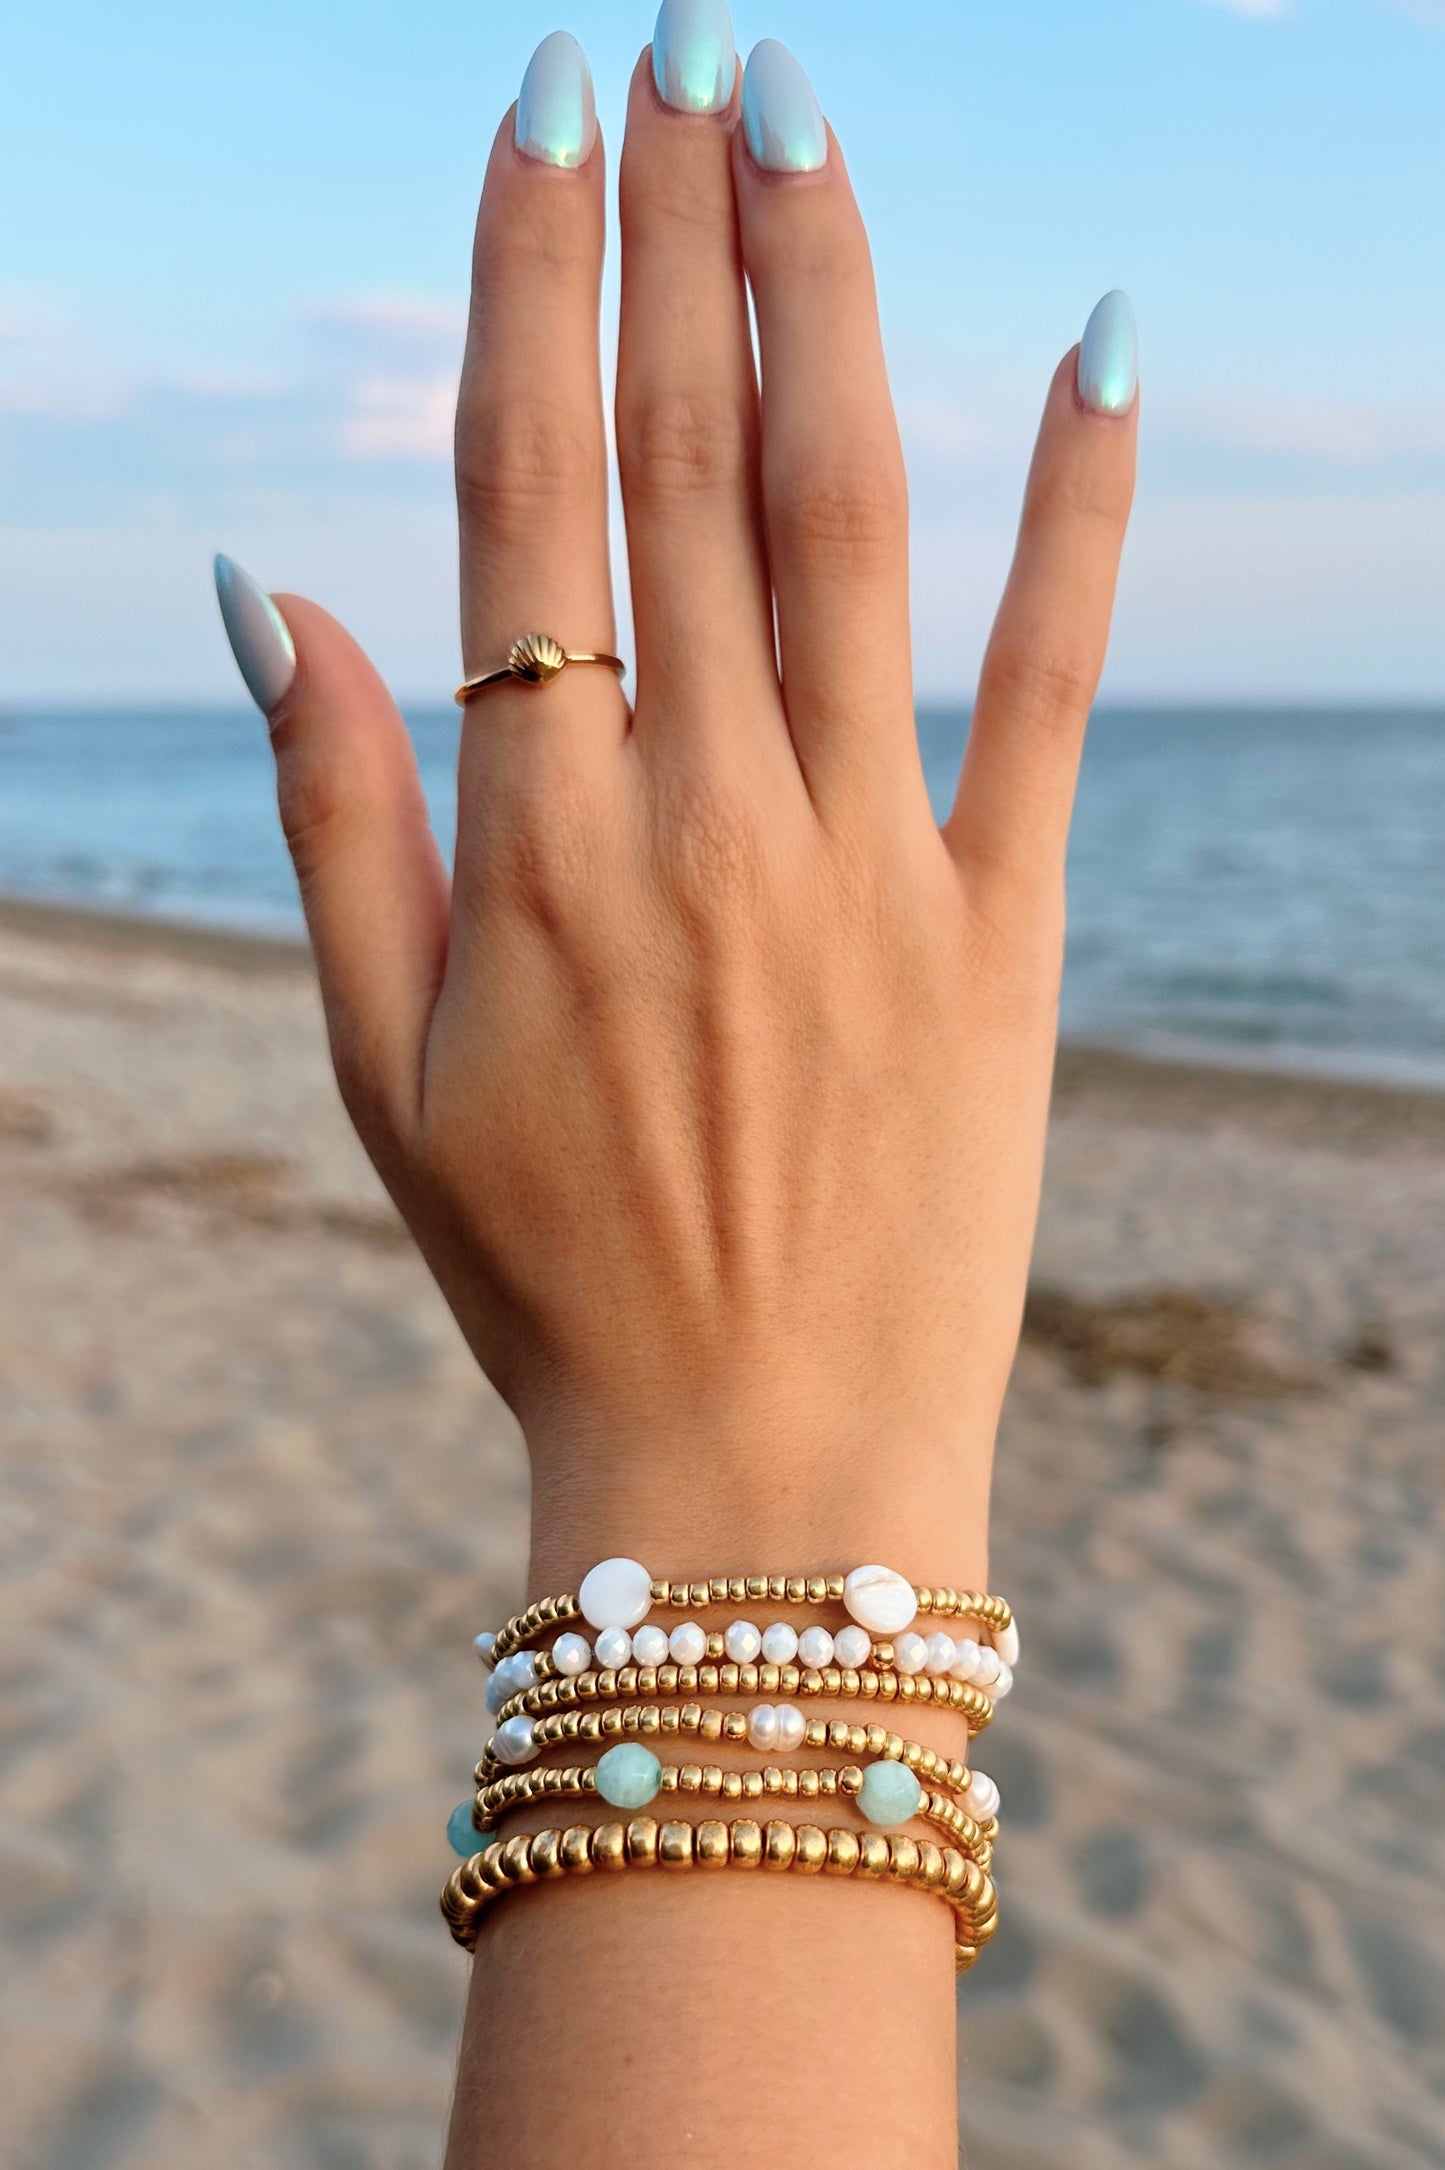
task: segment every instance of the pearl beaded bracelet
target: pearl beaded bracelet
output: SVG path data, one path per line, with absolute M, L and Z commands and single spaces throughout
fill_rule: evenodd
M 960 1973 L 971 1967 L 997 1927 L 996 1899 L 990 1875 L 956 1848 L 878 1832 L 858 1833 L 776 1821 L 763 1825 L 751 1820 L 659 1823 L 647 1817 L 626 1824 L 576 1825 L 494 1843 L 458 1866 L 443 1891 L 440 1908 L 456 1943 L 474 1951 L 486 1906 L 520 1886 L 608 1871 L 709 1869 L 766 1870 L 893 1882 L 934 1892 L 949 1904 L 955 1917 L 955 1965 Z
M 676 1582 L 653 1577 L 640 1562 L 614 1557 L 589 1570 L 576 1594 L 541 1599 L 510 1619 L 496 1635 L 477 1637 L 477 1649 L 488 1664 L 497 1664 L 524 1648 L 546 1629 L 582 1618 L 598 1630 L 630 1633 L 644 1623 L 654 1605 L 682 1611 L 701 1610 L 717 1604 L 771 1603 L 795 1606 L 841 1603 L 861 1630 L 871 1635 L 897 1637 L 910 1630 L 917 1615 L 974 1619 L 991 1632 L 993 1649 L 1010 1668 L 1018 1663 L 1019 1637 L 1011 1608 L 1003 1599 L 982 1593 L 913 1585 L 895 1571 L 872 1563 L 845 1574 L 720 1577 L 698 1582 Z M 704 1633 L 694 1622 L 684 1624 L 690 1636 Z

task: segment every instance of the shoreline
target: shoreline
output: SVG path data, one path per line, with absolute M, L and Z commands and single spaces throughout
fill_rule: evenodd
M 1105 1043 L 1065 1039 L 1060 1043 L 1055 1076 L 1054 1111 L 1073 1111 L 1106 1098 L 1116 1111 L 1127 1105 L 1139 1120 L 1155 1124 L 1174 1118 L 1296 1118 L 1308 1114 L 1334 1144 L 1352 1130 L 1385 1125 L 1445 1142 L 1445 1085 L 1410 1078 L 1346 1074 L 1334 1068 L 1308 1069 L 1298 1059 L 1276 1064 L 1242 1059 L 1231 1050 L 1190 1049 L 1187 1054 L 1142 1052 Z M 14 934 L 71 950 L 153 957 L 245 975 L 312 975 L 311 953 L 306 939 L 136 913 L 110 912 L 82 905 L 0 895 L 0 934 Z

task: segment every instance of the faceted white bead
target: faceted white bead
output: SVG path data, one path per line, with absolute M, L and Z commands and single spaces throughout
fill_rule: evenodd
M 654 1624 L 644 1624 L 636 1629 L 632 1637 L 632 1658 L 638 1665 L 653 1667 L 667 1663 L 670 1653 L 670 1638 L 664 1629 Z
M 499 1670 L 494 1670 L 486 1682 L 485 1695 L 486 1706 L 489 1712 L 495 1715 L 509 1698 L 509 1693 L 504 1677 Z
M 798 1638 L 797 1651 L 799 1660 L 804 1666 L 821 1669 L 833 1663 L 835 1655 L 835 1639 L 829 1631 L 821 1626 L 815 1625 L 806 1628 Z
M 499 1762 L 510 1765 L 521 1765 L 531 1760 L 538 1753 L 532 1721 L 526 1717 L 516 1716 L 505 1721 L 493 1735 L 492 1745 Z
M 906 1631 L 893 1638 L 894 1659 L 895 1667 L 900 1673 L 915 1674 L 922 1671 L 926 1662 L 927 1646 L 923 1637 L 913 1632 Z
M 795 1630 L 788 1624 L 779 1622 L 769 1626 L 762 1637 L 762 1655 L 768 1663 L 781 1665 L 793 1662 L 798 1653 L 798 1638 Z
M 844 1667 L 856 1669 L 866 1665 L 872 1653 L 872 1639 L 865 1628 L 855 1625 L 849 1625 L 838 1632 L 834 1639 L 834 1661 Z
M 781 1703 L 775 1707 L 777 1730 L 777 1746 L 780 1752 L 793 1752 L 802 1746 L 806 1731 L 806 1721 L 802 1712 L 798 1707 L 789 1703 Z
M 512 1696 L 534 1685 L 536 1678 L 536 1661 L 534 1653 L 528 1650 L 516 1652 L 500 1661 L 493 1670 L 489 1690 L 495 1688 L 497 1692 L 497 1707 Z
M 673 1630 L 669 1639 L 669 1649 L 673 1661 L 680 1665 L 696 1666 L 702 1663 L 706 1656 L 707 1638 L 705 1630 L 697 1622 L 683 1622 Z
M 996 1782 L 984 1772 L 975 1769 L 971 1775 L 970 1785 L 963 1796 L 965 1811 L 977 1821 L 985 1821 L 997 1815 L 1000 1805 L 1000 1793 Z
M 917 1600 L 912 1586 L 899 1574 L 883 1566 L 872 1564 L 856 1568 L 845 1578 L 844 1603 L 852 1618 L 876 1635 L 894 1637 L 912 1626 L 917 1610 Z
M 1017 1620 L 1013 1619 L 1007 1628 L 995 1630 L 993 1640 L 994 1646 L 1001 1658 L 1011 1667 L 1018 1666 L 1020 1655 L 1020 1642 Z
M 616 1627 L 630 1629 L 645 1619 L 651 1607 L 651 1575 L 639 1562 L 623 1558 L 613 1558 L 594 1566 L 583 1579 L 578 1595 L 583 1615 L 592 1626 L 602 1629 Z
M 759 1629 L 751 1621 L 739 1620 L 730 1624 L 725 1633 L 725 1649 L 727 1658 L 737 1664 L 755 1663 L 761 1654 L 763 1637 Z
M 946 1675 L 956 1660 L 956 1645 L 953 1637 L 942 1631 L 934 1631 L 925 1640 L 925 1669 L 928 1674 L 936 1676 Z
M 974 1662 L 972 1676 L 974 1684 L 988 1691 L 1001 1675 L 1003 1664 L 996 1651 L 986 1645 L 980 1647 L 977 1658 Z
M 1000 1670 L 998 1679 L 994 1682 L 988 1691 L 992 1700 L 996 1702 L 1006 1697 L 1011 1691 L 1014 1681 L 1014 1676 L 1012 1667 L 1000 1660 Z
M 497 1636 L 493 1631 L 483 1631 L 474 1638 L 474 1648 L 479 1659 L 484 1663 L 490 1663 Z
M 558 1637 L 552 1648 L 552 1660 L 557 1672 L 565 1677 L 572 1677 L 589 1669 L 592 1661 L 592 1651 L 587 1639 L 578 1633 L 568 1632 Z
M 955 1660 L 950 1670 L 953 1678 L 969 1683 L 975 1680 L 975 1668 L 980 1655 L 980 1644 L 969 1638 L 961 1638 L 957 1640 Z
M 748 1740 L 754 1748 L 763 1751 L 771 1751 L 777 1749 L 779 1732 L 778 1712 L 774 1705 L 762 1704 L 755 1707 L 749 1715 L 748 1726 Z
M 597 1636 L 594 1647 L 597 1665 L 602 1668 L 616 1670 L 629 1663 L 632 1655 L 632 1642 L 630 1634 L 622 1627 L 605 1627 Z

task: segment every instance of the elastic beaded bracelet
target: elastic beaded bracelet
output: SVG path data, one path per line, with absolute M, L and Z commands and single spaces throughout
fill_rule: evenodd
M 894 1571 L 875 1564 L 856 1568 L 847 1574 L 743 1576 L 682 1583 L 654 1577 L 638 1562 L 616 1557 L 598 1564 L 584 1577 L 578 1593 L 542 1598 L 511 1618 L 495 1636 L 478 1638 L 478 1650 L 488 1663 L 501 1663 L 548 1629 L 584 1619 L 595 1628 L 631 1630 L 644 1621 L 653 1606 L 697 1612 L 717 1604 L 771 1603 L 796 1606 L 841 1603 L 857 1623 L 874 1635 L 897 1636 L 910 1628 L 917 1615 L 974 1619 L 991 1631 L 995 1650 L 1010 1667 L 1018 1663 L 1018 1634 L 1012 1611 L 1004 1599 L 982 1593 L 914 1585 Z
M 483 1912 L 498 1898 L 522 1886 L 603 1871 L 638 1869 L 755 1869 L 887 1881 L 935 1892 L 949 1904 L 955 1916 L 955 1965 L 960 1973 L 971 1967 L 997 1927 L 996 1895 L 988 1873 L 958 1850 L 900 1835 L 833 1830 L 776 1820 L 764 1826 L 752 1820 L 661 1823 L 646 1817 L 627 1824 L 578 1825 L 494 1843 L 458 1866 L 442 1893 L 440 1906 L 455 1942 L 475 1951 Z
M 920 1703 L 949 1707 L 966 1715 L 971 1733 L 982 1733 L 994 1717 L 992 1698 L 971 1684 L 934 1675 L 904 1675 L 882 1669 L 727 1665 L 627 1667 L 545 1680 L 510 1697 L 497 1712 L 499 1726 L 514 1718 L 535 1719 L 559 1709 L 638 1696 L 682 1696 L 757 1695 L 857 1701 Z M 743 1738 L 734 1731 L 725 1737 Z
M 643 1809 L 660 1794 L 677 1793 L 734 1802 L 759 1801 L 768 1796 L 807 1801 L 840 1798 L 852 1801 L 872 1826 L 893 1829 L 916 1819 L 936 1824 L 987 1870 L 991 1865 L 995 1821 L 986 1827 L 963 1810 L 947 1792 L 925 1788 L 901 1760 L 821 1769 L 766 1768 L 739 1772 L 695 1764 L 665 1766 L 642 1745 L 629 1743 L 612 1748 L 593 1766 L 552 1767 L 530 1772 L 513 1772 L 478 1789 L 473 1806 L 473 1829 L 481 1834 L 493 1829 L 506 1815 L 536 1801 L 557 1798 L 600 1798 L 613 1808 Z

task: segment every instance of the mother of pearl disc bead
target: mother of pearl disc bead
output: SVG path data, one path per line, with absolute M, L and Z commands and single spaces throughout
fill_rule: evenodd
M 1012 1619 L 1008 1627 L 995 1630 L 993 1639 L 994 1647 L 1002 1659 L 1012 1668 L 1018 1666 L 1020 1654 L 1020 1642 L 1017 1621 Z
M 852 1618 L 876 1636 L 894 1636 L 911 1627 L 918 1611 L 914 1588 L 901 1575 L 881 1565 L 871 1564 L 858 1567 L 849 1573 L 844 1582 L 843 1601 Z
M 896 1761 L 879 1761 L 865 1767 L 863 1783 L 857 1798 L 859 1810 L 870 1823 L 885 1828 L 905 1823 L 917 1814 L 924 1791 L 916 1775 L 903 1763 Z
M 595 1773 L 598 1795 L 611 1806 L 627 1809 L 638 1809 L 647 1806 L 660 1791 L 661 1766 L 657 1757 L 642 1743 L 619 1743 L 599 1757 Z
M 845 1668 L 857 1669 L 866 1666 L 872 1654 L 872 1639 L 865 1628 L 855 1625 L 849 1625 L 838 1632 L 834 1638 L 834 1661 Z
M 645 1619 L 651 1607 L 651 1577 L 647 1569 L 636 1561 L 619 1557 L 604 1561 L 593 1567 L 583 1579 L 578 1594 L 582 1614 L 591 1625 L 600 1629 L 618 1627 L 630 1630 Z
M 658 1625 L 644 1624 L 636 1629 L 632 1637 L 632 1656 L 636 1663 L 642 1666 L 656 1667 L 666 1663 L 669 1656 L 669 1638 L 667 1632 Z

